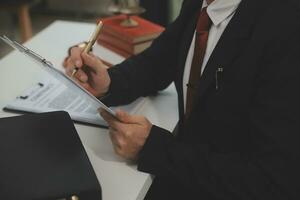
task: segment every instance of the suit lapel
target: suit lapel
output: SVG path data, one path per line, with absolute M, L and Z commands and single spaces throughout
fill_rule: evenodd
M 178 62 L 179 69 L 178 72 L 178 77 L 180 81 L 178 82 L 182 82 L 182 76 L 184 69 L 184 67 L 189 48 L 190 48 L 191 42 L 194 34 L 197 21 L 197 15 L 198 11 L 201 7 L 203 2 L 203 0 L 186 0 L 185 3 L 187 4 L 185 4 L 183 9 L 185 14 L 183 22 L 185 25 L 183 26 L 185 31 L 184 31 L 182 39 L 182 42 L 179 48 L 179 52 L 178 55 L 180 55 Z
M 189 20 L 187 26 L 186 25 L 186 30 L 183 35 L 183 41 L 179 49 L 179 53 L 180 57 L 178 63 L 179 64 L 178 66 L 180 67 L 178 71 L 178 76 L 181 83 L 182 81 L 183 76 L 182 76 L 184 69 L 185 64 L 187 56 L 192 40 L 194 34 L 197 21 L 197 14 L 195 13 L 192 18 L 192 20 Z
M 196 99 L 201 98 L 207 89 L 211 84 L 215 84 L 215 75 L 218 68 L 222 67 L 224 71 L 230 66 L 233 62 L 243 51 L 247 46 L 250 40 L 251 33 L 255 24 L 255 20 L 262 9 L 263 6 L 256 6 L 259 5 L 263 5 L 255 0 L 245 0 L 241 2 L 241 3 L 235 14 L 228 25 L 220 39 L 211 56 L 199 81 L 198 86 L 198 91 Z M 198 100 L 194 102 L 199 102 Z
M 177 79 L 175 82 L 176 87 L 178 91 L 179 101 L 179 111 L 180 116 L 183 116 L 184 112 L 183 105 L 183 93 L 182 82 L 184 70 L 184 68 L 188 51 L 190 47 L 192 39 L 194 34 L 197 21 L 197 15 L 198 11 L 201 7 L 203 2 L 202 0 L 186 0 L 186 5 L 184 5 L 185 19 L 183 20 L 184 26 L 183 25 L 185 31 L 184 31 L 182 39 L 182 42 L 179 47 L 179 51 L 178 55 L 180 55 L 179 59 L 178 57 L 178 62 Z

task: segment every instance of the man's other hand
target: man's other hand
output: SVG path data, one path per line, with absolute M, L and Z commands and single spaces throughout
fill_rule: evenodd
M 116 118 L 114 117 L 106 111 L 100 108 L 100 113 L 109 126 L 109 132 L 110 136 L 115 152 L 120 156 L 126 159 L 133 160 L 137 160 L 138 155 L 144 144 L 149 134 L 152 127 L 152 125 L 144 116 L 131 115 L 123 111 L 119 110 L 116 111 Z
M 73 47 L 70 51 L 70 56 L 66 58 L 63 64 L 65 68 L 65 71 L 68 76 L 71 76 L 75 67 L 79 70 L 76 73 L 73 78 L 82 86 L 86 89 L 92 94 L 97 97 L 103 96 L 108 91 L 109 87 L 111 81 L 107 71 L 107 67 L 102 63 L 100 59 L 95 56 L 91 53 L 87 54 L 83 52 L 83 48 Z

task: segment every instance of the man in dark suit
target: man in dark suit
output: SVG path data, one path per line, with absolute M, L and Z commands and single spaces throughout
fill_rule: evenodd
M 80 69 L 75 77 L 81 84 L 98 97 L 102 97 L 107 104 L 116 105 L 128 103 L 140 96 L 147 96 L 165 88 L 174 81 L 177 89 L 179 102 L 179 120 L 176 134 L 172 134 L 166 130 L 151 124 L 147 119 L 141 116 L 130 115 L 122 111 L 117 111 L 118 121 L 102 110 L 101 114 L 110 126 L 110 135 L 116 152 L 126 158 L 136 160 L 140 171 L 155 175 L 154 181 L 145 199 L 205 199 L 300 199 L 299 174 L 299 160 L 300 148 L 297 141 L 300 130 L 300 101 L 298 88 L 300 84 L 300 22 L 300 8 L 297 0 L 217 0 L 213 1 L 185 0 L 180 15 L 153 44 L 149 49 L 139 55 L 133 57 L 116 66 L 106 70 L 100 60 L 91 54 L 82 54 L 80 48 L 72 48 L 71 54 L 67 59 L 67 74 L 71 73 L 74 65 L 80 68 L 84 62 L 94 70 L 88 76 Z

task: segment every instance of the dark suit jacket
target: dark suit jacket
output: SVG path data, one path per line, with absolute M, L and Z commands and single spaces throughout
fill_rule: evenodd
M 168 11 L 169 0 L 140 0 L 140 4 L 146 9 L 146 12 L 142 14 L 142 17 L 158 24 L 163 25 L 161 26 L 166 26 L 168 23 L 169 9 Z
M 115 105 L 129 102 L 140 96 L 147 96 L 165 88 L 174 81 L 178 92 L 180 116 L 178 136 L 174 136 L 164 129 L 154 126 L 139 156 L 138 169 L 155 175 L 156 177 L 146 199 L 191 199 L 193 194 L 200 200 L 213 199 L 281 199 L 300 199 L 300 185 L 299 166 L 300 102 L 299 94 L 300 78 L 300 12 L 298 0 L 243 0 L 225 31 L 211 56 L 198 85 L 198 91 L 197 102 L 191 115 L 184 126 L 182 122 L 184 118 L 182 91 L 182 80 L 185 61 L 195 28 L 197 14 L 202 4 L 202 0 L 185 0 L 180 15 L 177 19 L 153 44 L 150 48 L 140 55 L 131 58 L 119 65 L 109 70 L 112 81 L 110 89 L 110 95 L 105 101 Z M 224 71 L 219 77 L 219 89 L 216 91 L 215 74 L 218 67 L 223 67 Z

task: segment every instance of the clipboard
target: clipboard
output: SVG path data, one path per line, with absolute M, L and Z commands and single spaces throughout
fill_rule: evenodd
M 116 115 L 115 111 L 111 109 L 84 88 L 68 76 L 54 67 L 52 63 L 37 53 L 17 42 L 8 38 L 7 36 L 3 35 L 4 36 L 0 36 L 0 39 L 13 48 L 30 58 L 41 66 L 43 67 L 43 69 L 47 71 L 56 77 L 56 78 L 65 83 L 70 84 L 70 83 L 75 86 L 82 92 L 89 96 L 94 102 L 98 104 L 100 108 L 102 108 L 108 112 L 113 116 L 116 117 Z

